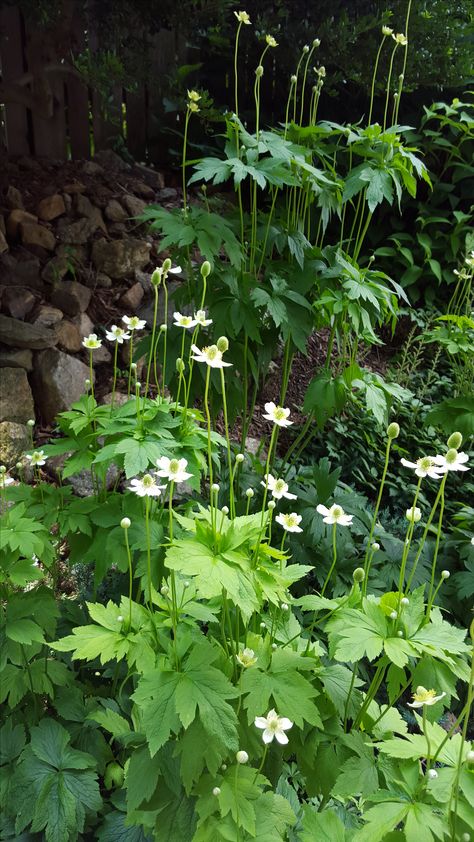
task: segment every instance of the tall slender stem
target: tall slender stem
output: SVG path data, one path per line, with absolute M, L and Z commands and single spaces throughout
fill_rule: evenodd
M 221 385 L 223 404 L 223 409 L 228 461 L 229 483 L 229 501 L 231 518 L 235 516 L 235 507 L 233 482 L 232 457 L 229 430 L 225 381 L 224 370 L 222 367 L 220 370 Z
M 388 109 L 390 97 L 390 90 L 391 78 L 393 67 L 394 57 L 399 43 L 396 43 L 393 49 L 391 56 L 388 75 L 386 91 L 386 96 L 384 113 L 383 128 L 384 133 L 387 126 L 387 119 Z
M 150 526 L 149 520 L 150 504 L 150 500 L 149 496 L 145 496 L 145 526 L 147 550 L 147 565 L 148 587 L 148 599 L 150 612 L 153 610 L 152 595 L 151 559 L 151 549 Z
M 390 452 L 393 439 L 389 436 L 387 441 L 384 466 L 375 508 L 368 539 L 366 553 L 364 561 L 364 578 L 362 588 L 362 592 L 365 597 L 366 594 L 371 560 L 373 556 L 372 544 L 372 540 L 377 520 L 387 473 L 388 469 Z
M 186 112 L 185 122 L 183 143 L 182 164 L 182 182 L 183 204 L 183 212 L 185 217 L 187 214 L 187 201 L 186 178 L 186 162 L 187 148 L 188 128 L 191 112 L 188 105 Z
M 114 353 L 113 372 L 113 385 L 111 403 L 111 413 L 114 407 L 116 387 L 117 375 L 118 350 L 118 343 L 116 340 L 115 345 Z
M 379 61 L 384 42 L 385 42 L 386 37 L 384 34 L 377 53 L 374 68 L 372 80 L 371 91 L 370 105 L 368 119 L 368 125 L 370 125 L 372 116 L 375 88 L 375 84 Z
M 149 386 L 151 369 L 155 356 L 155 342 L 157 318 L 159 295 L 159 288 L 157 284 L 154 284 L 154 303 L 153 320 L 151 342 L 147 366 L 147 375 L 146 379 L 144 397 L 147 398 Z
M 131 390 L 132 362 L 133 364 L 133 344 L 134 332 L 131 328 L 130 344 L 129 349 L 129 367 L 127 387 L 127 397 L 130 398 Z
M 436 538 L 431 571 L 430 583 L 427 607 L 426 612 L 426 622 L 429 622 L 431 610 L 434 598 L 434 583 L 436 572 L 436 567 L 439 550 L 443 517 L 444 513 L 445 499 L 444 493 L 447 476 L 447 472 L 441 480 L 440 491 L 440 508 Z
M 321 591 L 321 596 L 324 596 L 325 591 L 328 584 L 332 576 L 337 560 L 337 549 L 336 532 L 337 524 L 333 522 L 332 529 L 332 538 L 333 558 L 331 566 Z

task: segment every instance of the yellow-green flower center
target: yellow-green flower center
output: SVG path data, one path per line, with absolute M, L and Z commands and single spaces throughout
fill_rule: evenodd
M 274 412 L 274 416 L 276 420 L 283 420 L 285 417 L 285 412 L 283 408 L 281 407 L 277 407 Z
M 445 458 L 447 463 L 451 464 L 455 463 L 458 455 L 457 449 L 452 448 L 448 450 L 448 451 Z
M 428 690 L 422 686 L 418 686 L 413 696 L 414 701 L 419 702 L 426 702 L 430 701 L 435 698 L 436 692 L 434 689 Z
M 142 482 L 143 486 L 147 488 L 151 487 L 155 484 L 155 480 L 153 478 L 150 474 L 145 474 L 142 480 Z
M 342 508 L 338 506 L 335 506 L 333 510 L 333 516 L 335 519 L 339 519 L 342 516 L 343 512 Z
M 286 484 L 282 479 L 278 479 L 275 484 L 274 490 L 278 493 L 280 493 L 286 490 Z
M 425 456 L 418 460 L 418 464 L 421 469 L 425 471 L 428 471 L 432 466 L 432 461 L 431 457 L 427 456 Z
M 170 462 L 169 467 L 169 471 L 172 473 L 177 473 L 179 469 L 179 464 L 178 460 L 174 459 L 173 458 Z
M 219 351 L 216 345 L 213 345 L 203 350 L 205 350 L 206 357 L 210 360 L 214 360 L 218 357 Z

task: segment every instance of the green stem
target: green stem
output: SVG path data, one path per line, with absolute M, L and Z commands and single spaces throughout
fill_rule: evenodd
M 132 604 L 133 582 L 133 573 L 131 553 L 129 544 L 128 535 L 128 528 L 124 529 L 128 564 L 129 576 L 129 617 L 128 628 L 130 632 L 132 625 Z
M 403 551 L 401 563 L 398 590 L 398 594 L 397 613 L 399 613 L 404 585 L 405 575 L 405 570 L 414 530 L 415 522 L 414 518 L 415 514 L 415 509 L 420 490 L 422 478 L 419 477 L 412 506 L 412 512 L 407 531 Z
M 425 622 L 429 622 L 431 610 L 434 598 L 434 583 L 436 572 L 436 567 L 439 549 L 444 511 L 445 501 L 444 491 L 447 477 L 447 472 L 441 480 L 440 491 L 440 509 L 438 523 L 435 546 L 432 563 L 430 583 L 428 600 L 426 612 L 426 618 Z
M 427 744 L 426 757 L 426 774 L 429 772 L 431 763 L 431 745 L 430 740 L 428 734 L 427 726 L 426 709 L 426 705 L 423 705 L 422 719 L 423 725 L 423 732 Z
M 157 284 L 154 284 L 154 305 L 153 320 L 151 342 L 147 365 L 147 373 L 144 396 L 145 400 L 148 396 L 150 377 L 151 370 L 155 356 L 155 342 L 157 318 L 159 295 L 159 288 Z
M 331 578 L 333 572 L 336 565 L 337 557 L 337 551 L 336 532 L 337 524 L 333 522 L 332 529 L 332 538 L 333 558 L 331 566 L 325 581 L 321 592 L 321 596 L 324 596 L 325 591 L 328 584 Z
M 388 470 L 390 452 L 393 439 L 388 437 L 386 446 L 384 466 L 375 508 L 368 539 L 366 553 L 364 561 L 364 579 L 362 587 L 363 596 L 365 596 L 367 591 L 368 577 L 370 569 L 370 566 L 373 555 L 372 544 L 372 540 L 376 524 L 384 487 Z
M 454 813 L 452 819 L 452 834 L 451 841 L 455 842 L 457 836 L 456 831 L 459 795 L 459 782 L 462 768 L 464 748 L 467 738 L 469 724 L 471 720 L 471 709 L 474 703 L 474 647 L 471 648 L 471 665 L 470 676 L 468 684 L 466 706 L 460 744 L 455 779 L 453 783 L 448 809 L 448 816 L 450 815 L 453 798 L 454 798 Z M 471 623 L 470 632 L 472 641 L 474 644 L 474 623 Z
M 133 364 L 133 341 L 134 333 L 132 329 L 131 332 L 130 342 L 129 365 L 128 379 L 127 388 L 127 397 L 130 398 L 131 390 L 132 362 Z
M 391 56 L 389 67 L 389 72 L 387 81 L 386 94 L 386 99 L 385 104 L 383 126 L 383 132 L 385 132 L 387 125 L 387 119 L 388 109 L 390 97 L 390 88 L 394 57 L 399 43 L 395 43 Z
M 424 529 L 417 553 L 415 557 L 410 575 L 407 582 L 407 591 L 410 589 L 411 585 L 426 539 L 426 538 L 443 491 L 440 485 L 440 487 Z
M 147 549 L 147 564 L 148 586 L 148 599 L 150 612 L 153 610 L 152 595 L 152 587 L 151 564 L 151 550 L 150 527 L 149 519 L 150 501 L 149 496 L 145 496 L 145 525 Z
M 405 26 L 405 34 L 407 38 L 407 43 L 403 50 L 405 50 L 402 71 L 402 78 L 397 100 L 397 107 L 396 107 L 394 123 L 397 124 L 401 97 L 403 88 L 403 83 L 405 76 L 407 62 L 408 48 L 408 36 L 410 16 L 411 12 L 412 0 L 409 0 L 408 4 L 407 11 Z
M 111 404 L 111 414 L 114 408 L 116 387 L 117 375 L 118 348 L 118 341 L 115 342 L 114 356 L 113 369 L 114 369 L 113 374 L 113 384 Z
M 368 119 L 368 125 L 370 125 L 372 116 L 374 98 L 375 84 L 379 61 L 384 42 L 387 36 L 383 35 L 382 41 L 379 47 L 376 58 L 372 80 L 371 91 L 370 105 Z
M 364 701 L 354 721 L 353 726 L 355 728 L 359 727 L 361 721 L 377 692 L 382 682 L 385 671 L 385 663 L 381 662 L 377 667 L 376 671 L 368 690 Z
M 168 290 L 165 276 L 163 276 L 163 286 L 165 299 L 164 306 L 164 322 L 165 330 L 164 328 L 163 347 L 163 362 L 162 385 L 162 393 L 163 399 L 165 396 L 165 383 L 166 377 L 167 355 L 167 339 L 168 317 Z
M 229 483 L 229 501 L 231 518 L 235 516 L 235 507 L 233 483 L 232 460 L 232 456 L 229 429 L 226 394 L 224 370 L 222 367 L 220 371 L 221 386 L 223 403 L 223 409 L 228 461 Z
M 182 182 L 183 204 L 183 211 L 185 218 L 187 215 L 187 201 L 186 178 L 186 160 L 187 148 L 188 126 L 191 113 L 189 107 L 187 107 L 185 121 L 183 144 L 182 163 Z

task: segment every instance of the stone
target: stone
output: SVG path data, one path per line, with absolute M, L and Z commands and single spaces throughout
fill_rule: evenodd
M 6 348 L 0 348 L 0 368 L 22 368 L 27 371 L 31 371 L 33 367 L 32 362 L 32 351 L 28 349 L 15 349 L 11 350 Z
M 6 227 L 5 220 L 3 214 L 0 214 L 0 232 L 5 235 L 6 235 Z
M 62 186 L 63 192 L 67 194 L 73 195 L 77 193 L 82 193 L 86 191 L 86 187 L 81 181 L 75 180 Z
M 43 421 L 47 424 L 52 423 L 58 413 L 70 409 L 73 403 L 77 401 L 84 392 L 84 381 L 89 378 L 89 367 L 75 357 L 70 356 L 56 349 L 48 349 L 38 354 L 33 377 L 34 391 L 37 405 Z
M 89 314 L 82 312 L 72 319 L 72 321 L 78 327 L 81 337 L 83 338 L 89 335 L 94 332 L 94 324 L 88 315 Z
M 161 172 L 156 170 L 151 166 L 147 166 L 143 164 L 138 164 L 140 165 L 135 165 L 135 170 L 139 170 L 141 174 L 142 174 L 146 177 L 148 182 L 154 186 L 155 190 L 161 189 L 165 187 L 165 180 L 164 176 Z
M 120 305 L 133 311 L 137 310 L 144 296 L 144 290 L 140 282 L 137 282 L 123 294 L 119 300 Z
M 63 318 L 63 312 L 59 309 L 50 305 L 43 304 L 39 307 L 35 318 L 33 322 L 34 325 L 42 326 L 49 328 L 56 326 Z
M 168 187 L 164 187 L 158 191 L 156 197 L 159 202 L 168 201 L 176 200 L 178 196 L 178 192 L 176 188 Z
M 131 192 L 137 196 L 141 197 L 142 199 L 153 200 L 155 197 L 155 190 L 143 181 L 136 179 L 128 183 L 128 188 Z
M 105 228 L 105 225 L 101 216 L 99 209 L 95 209 L 100 218 L 98 216 L 95 218 L 84 217 L 77 221 L 60 227 L 57 232 L 59 240 L 63 243 L 72 244 L 77 244 L 81 245 L 86 244 L 92 235 L 98 227 Z
M 126 235 L 128 230 L 125 222 L 115 222 L 113 223 L 109 223 L 108 228 L 108 235 L 117 235 L 121 237 Z
M 65 204 L 62 195 L 56 193 L 41 200 L 37 209 L 38 217 L 44 221 L 52 221 L 66 212 Z
M 3 232 L 1 230 L 0 233 L 0 254 L 7 252 L 9 248 L 6 238 Z
M 141 284 L 145 293 L 150 293 L 152 289 L 151 282 L 151 272 L 144 272 L 140 270 L 135 270 L 135 280 Z
M 36 223 L 22 222 L 20 225 L 20 231 L 22 243 L 26 246 L 38 247 L 47 251 L 54 251 L 56 246 L 56 238 L 52 231 Z
M 62 195 L 66 210 L 66 214 L 71 214 L 72 210 L 72 196 L 66 193 L 63 193 Z
M 115 397 L 113 392 L 108 393 L 102 398 L 101 403 L 105 405 L 111 405 L 113 397 L 114 399 L 114 406 L 121 406 L 125 404 L 130 399 L 126 394 L 119 392 L 115 392 Z
M 110 149 L 101 150 L 95 154 L 93 160 L 105 169 L 106 171 L 121 172 L 127 171 L 131 169 L 130 164 L 126 163 L 117 153 Z
M 109 289 L 112 287 L 113 283 L 112 279 L 106 274 L 102 272 L 97 272 L 95 279 L 95 285 L 99 287 Z
M 79 244 L 68 244 L 60 243 L 56 250 L 56 256 L 60 257 L 64 257 L 72 264 L 83 264 L 87 261 L 88 253 L 86 246 Z
M 127 218 L 127 213 L 124 209 L 120 202 L 116 199 L 111 199 L 107 204 L 105 208 L 104 213 L 105 217 L 112 222 L 124 222 Z
M 0 394 L 0 421 L 12 421 L 21 424 L 26 424 L 27 420 L 35 418 L 33 397 L 25 369 L 19 367 L 11 368 L 6 367 L 2 369 L 2 388 Z
M 36 299 L 32 292 L 27 288 L 14 286 L 8 286 L 5 290 L 2 300 L 2 308 L 9 315 L 14 318 L 24 320 L 25 316 L 30 313 L 36 303 Z
M 5 203 L 7 207 L 11 210 L 19 209 L 23 211 L 24 207 L 22 196 L 19 190 L 12 185 L 9 185 L 5 196 Z
M 130 217 L 136 217 L 142 214 L 147 206 L 147 204 L 144 200 L 132 195 L 125 195 L 122 200 L 123 204 L 128 212 Z
M 4 465 L 8 468 L 13 467 L 30 445 L 30 436 L 29 429 L 26 425 L 8 421 L 0 422 L 0 463 Z
M 21 209 L 16 209 L 9 214 L 6 227 L 8 237 L 11 239 L 16 239 L 20 233 L 20 225 L 23 223 L 37 223 L 37 218 L 36 216 Z
M 89 288 L 75 281 L 64 281 L 54 287 L 50 299 L 52 304 L 60 309 L 69 316 L 75 316 L 79 313 L 85 311 L 89 305 L 92 293 Z
M 76 496 L 83 497 L 93 496 L 96 492 L 90 470 L 84 469 L 73 475 L 62 480 L 63 484 L 71 486 Z M 62 471 L 67 460 L 72 454 L 71 451 L 66 453 L 51 457 L 48 460 L 45 467 L 50 476 L 57 480 L 61 478 Z M 119 469 L 117 465 L 111 464 L 108 468 L 106 473 L 105 480 L 107 490 L 113 489 L 116 483 L 119 475 Z
M 0 257 L 0 276 L 2 284 L 8 286 L 22 286 L 37 290 L 42 292 L 44 286 L 40 276 L 40 263 L 38 259 L 29 255 L 27 260 L 19 260 L 8 253 Z
M 0 342 L 11 347 L 39 350 L 50 348 L 56 346 L 56 335 L 54 331 L 40 325 L 36 325 L 21 321 L 4 315 L 0 315 Z
M 72 353 L 78 353 L 82 348 L 82 336 L 78 326 L 69 320 L 62 320 L 57 328 L 57 332 L 58 346 L 63 350 Z
M 49 283 L 57 283 L 63 279 L 70 269 L 70 261 L 66 255 L 56 255 L 46 263 L 42 271 L 41 276 L 43 280 Z
M 99 164 L 93 161 L 85 161 L 82 168 L 83 171 L 86 175 L 93 176 L 99 175 L 104 173 L 103 167 Z
M 112 355 L 108 348 L 102 343 L 102 346 L 93 352 L 93 363 L 96 365 L 109 364 L 112 360 Z
M 137 239 L 127 239 L 108 242 L 105 238 L 93 242 L 92 253 L 92 261 L 97 269 L 104 272 L 113 278 L 122 278 L 132 274 L 134 270 L 143 268 L 149 261 L 151 244 L 145 241 Z
M 18 166 L 22 169 L 24 169 L 35 172 L 41 172 L 41 164 L 34 158 L 29 157 L 25 156 L 20 158 L 17 162 Z

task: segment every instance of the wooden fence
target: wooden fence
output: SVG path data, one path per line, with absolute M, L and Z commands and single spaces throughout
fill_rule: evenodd
M 46 30 L 37 28 L 15 5 L 0 8 L 0 145 L 11 155 L 31 155 L 61 159 L 89 157 L 93 152 L 109 146 L 120 138 L 135 160 L 159 160 L 163 155 L 166 141 L 154 115 L 162 113 L 163 81 L 176 59 L 185 60 L 185 46 L 175 32 L 162 30 L 154 36 L 151 45 L 150 79 L 132 93 L 116 85 L 106 103 L 102 102 L 99 93 L 86 84 L 71 62 L 71 51 L 78 56 L 86 47 L 92 54 L 100 52 L 100 35 L 90 27 L 86 32 L 73 0 L 66 0 L 63 26 L 65 38 L 55 29 L 54 42 Z

